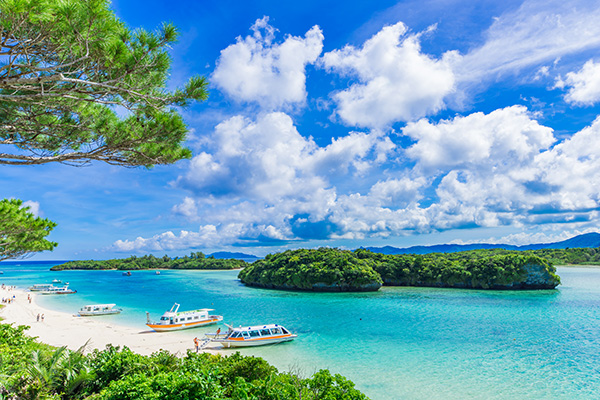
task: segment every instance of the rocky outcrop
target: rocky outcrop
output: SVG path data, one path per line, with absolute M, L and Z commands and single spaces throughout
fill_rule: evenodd
M 527 274 L 527 278 L 523 284 L 523 288 L 528 289 L 553 289 L 560 284 L 560 280 L 558 276 L 550 271 L 545 266 L 537 264 L 528 264 L 524 266 L 524 268 Z

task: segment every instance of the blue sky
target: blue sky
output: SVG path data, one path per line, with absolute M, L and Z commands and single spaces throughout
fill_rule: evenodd
M 261 255 L 290 248 L 328 246 L 353 249 L 362 246 L 407 246 L 423 244 L 487 242 L 520 244 L 555 241 L 598 229 L 600 188 L 600 5 L 594 1 L 333 1 L 151 1 L 122 0 L 111 3 L 116 13 L 130 28 L 154 29 L 166 20 L 180 28 L 180 42 L 172 48 L 171 88 L 182 85 L 190 75 L 201 74 L 210 80 L 210 99 L 182 111 L 190 130 L 188 145 L 193 151 L 193 159 L 147 170 L 96 164 L 81 168 L 58 165 L 1 168 L 0 196 L 25 200 L 33 211 L 58 223 L 50 238 L 60 243 L 54 252 L 35 255 L 36 259 L 100 259 L 150 253 L 174 256 L 196 251 L 236 251 Z

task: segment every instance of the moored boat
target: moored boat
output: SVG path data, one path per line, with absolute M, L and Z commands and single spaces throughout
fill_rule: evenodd
M 43 291 L 55 288 L 55 286 L 51 284 L 35 284 L 27 288 L 32 292 L 39 291 Z
M 62 281 L 58 279 L 54 279 L 53 278 L 52 283 L 62 283 Z
M 216 323 L 223 320 L 223 317 L 219 315 L 209 315 L 209 311 L 215 311 L 212 309 L 199 309 L 188 311 L 178 311 L 180 305 L 176 302 L 169 311 L 165 312 L 157 322 L 151 322 L 149 313 L 147 311 L 147 326 L 158 332 L 170 331 L 186 329 L 203 326 Z
M 66 286 L 62 287 L 56 287 L 52 286 L 52 287 L 45 290 L 42 290 L 38 292 L 43 295 L 66 294 L 73 294 L 77 292 L 76 290 L 70 289 Z
M 216 342 L 227 348 L 232 347 L 247 347 L 274 344 L 294 340 L 297 336 L 282 326 L 277 324 L 264 325 L 245 327 L 241 327 L 235 328 L 227 324 L 229 330 L 223 334 L 218 333 L 205 335 L 212 342 Z
M 81 308 L 78 314 L 81 316 L 90 316 L 107 315 L 118 314 L 123 310 L 119 308 L 115 308 L 116 304 L 98 304 L 96 305 L 87 305 Z

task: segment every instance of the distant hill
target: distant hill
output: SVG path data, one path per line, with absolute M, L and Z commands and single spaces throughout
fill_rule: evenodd
M 600 247 L 600 233 L 586 233 L 560 242 L 533 244 L 519 246 L 504 244 L 494 244 L 478 243 L 462 245 L 456 244 L 445 244 L 426 246 L 414 246 L 406 248 L 398 248 L 390 246 L 380 247 L 366 247 L 365 249 L 376 253 L 389 254 L 417 254 L 440 253 L 447 253 L 483 249 L 495 249 L 499 248 L 509 250 L 528 250 L 551 249 L 580 248 L 585 248 Z
M 223 252 L 217 252 L 207 255 L 219 259 L 227 259 L 254 260 L 260 258 L 254 255 L 236 252 L 227 252 L 221 251 Z

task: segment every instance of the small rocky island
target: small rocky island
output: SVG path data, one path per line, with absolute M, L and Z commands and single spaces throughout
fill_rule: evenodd
M 275 289 L 340 292 L 345 291 L 377 291 L 381 285 L 394 286 L 415 286 L 484 289 L 511 290 L 553 289 L 561 283 L 554 266 L 545 259 L 528 252 L 497 250 L 479 250 L 447 254 L 441 253 L 422 255 L 389 255 L 374 253 L 364 249 L 352 251 L 328 248 L 313 249 L 288 250 L 282 253 L 268 255 L 265 259 L 257 261 L 240 271 L 238 276 L 242 283 L 249 286 Z

